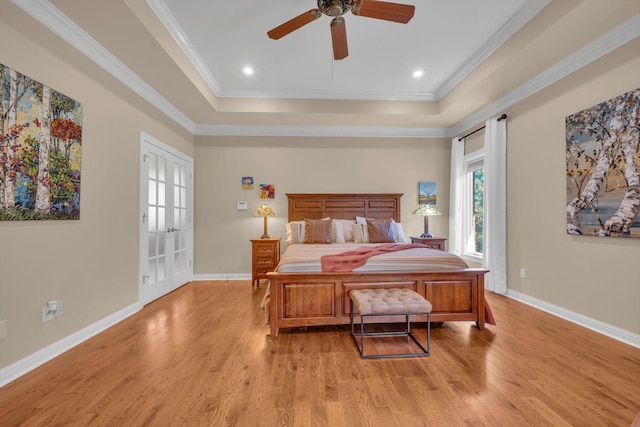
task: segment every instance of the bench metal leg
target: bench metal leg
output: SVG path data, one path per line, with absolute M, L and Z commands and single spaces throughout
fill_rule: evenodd
M 354 323 L 354 303 L 351 299 L 351 311 L 350 316 L 351 332 L 362 358 L 383 358 L 406 357 L 422 357 L 430 355 L 430 313 L 390 313 L 378 314 L 360 315 L 360 329 L 356 334 Z M 364 340 L 365 336 L 408 336 L 415 342 L 422 351 L 418 353 L 404 353 L 394 354 L 372 355 L 365 355 L 364 346 Z M 391 315 L 404 315 L 406 322 L 406 331 L 374 332 L 364 332 L 364 318 L 371 316 L 389 316 Z M 427 315 L 427 340 L 426 347 L 418 340 L 411 330 L 410 315 Z

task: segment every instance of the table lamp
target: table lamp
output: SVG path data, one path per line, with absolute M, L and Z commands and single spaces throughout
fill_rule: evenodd
M 430 238 L 434 237 L 428 232 L 428 217 L 434 215 L 442 215 L 435 206 L 431 204 L 422 204 L 412 213 L 416 215 L 424 216 L 424 233 L 419 237 L 426 238 Z
M 264 227 L 263 234 L 260 239 L 266 239 L 270 238 L 267 232 L 267 217 L 272 216 L 277 216 L 275 212 L 266 204 L 263 204 L 258 210 L 253 213 L 253 216 L 262 216 L 264 219 Z

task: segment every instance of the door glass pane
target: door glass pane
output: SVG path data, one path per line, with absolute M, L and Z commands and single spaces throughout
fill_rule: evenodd
M 152 257 L 156 256 L 156 250 L 157 234 L 155 233 L 149 233 L 148 238 L 148 257 Z
M 161 281 L 165 279 L 166 264 L 166 256 L 163 256 L 158 258 L 158 268 L 157 281 Z
M 180 226 L 180 210 L 176 208 L 174 210 L 174 214 L 173 225 L 175 228 L 179 228 Z
M 159 181 L 158 186 L 158 205 L 163 206 L 167 205 L 166 204 L 165 191 L 165 184 Z
M 166 254 L 165 244 L 166 238 L 166 233 L 162 232 L 158 234 L 158 250 L 157 255 L 162 255 Z
M 156 181 L 150 179 L 148 183 L 148 203 L 151 205 L 155 205 L 157 200 L 156 195 Z
M 156 212 L 156 208 L 151 206 L 147 209 L 149 210 L 149 215 L 148 213 L 149 219 L 148 221 L 149 225 L 149 232 L 153 232 L 157 230 Z
M 166 169 L 166 159 L 162 158 L 158 158 L 158 175 L 157 179 L 162 182 L 166 181 L 166 177 L 165 173 Z
M 182 208 L 186 208 L 186 188 L 182 187 L 181 190 L 180 207 Z
M 149 285 L 156 283 L 156 258 L 148 260 L 148 276 L 146 284 Z
M 165 231 L 166 227 L 165 216 L 165 208 L 157 208 L 158 212 L 158 225 L 157 230 L 164 231 Z
M 174 167 L 174 185 L 181 185 L 182 180 L 181 182 L 180 166 L 176 164 Z
M 156 167 L 157 160 L 157 156 L 154 154 L 150 154 L 149 157 L 149 172 L 148 177 L 154 179 L 158 178 L 157 177 L 157 165 Z

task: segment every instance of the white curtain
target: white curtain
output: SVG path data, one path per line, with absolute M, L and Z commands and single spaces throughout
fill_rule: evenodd
M 458 138 L 453 138 L 452 143 L 451 157 L 450 198 L 449 221 L 449 252 L 460 255 L 465 247 L 465 235 L 466 231 L 465 220 L 465 210 L 468 204 L 465 189 L 464 181 L 465 177 L 464 156 L 464 139 Z
M 491 271 L 485 276 L 485 287 L 491 291 L 501 294 L 505 294 L 507 289 L 506 274 L 506 120 L 498 121 L 496 117 L 486 121 L 484 147 L 484 218 L 483 243 L 484 267 Z

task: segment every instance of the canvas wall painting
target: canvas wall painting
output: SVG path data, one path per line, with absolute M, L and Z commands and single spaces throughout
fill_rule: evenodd
M 567 187 L 566 230 L 569 235 L 592 235 L 606 237 L 627 237 L 640 238 L 640 219 L 638 213 L 640 209 L 640 89 L 636 89 L 566 117 L 566 183 Z
M 419 182 L 418 197 L 418 204 L 431 204 L 435 205 L 437 200 L 436 189 L 436 182 Z
M 260 184 L 259 197 L 262 199 L 274 199 L 275 197 L 275 186 L 272 184 Z
M 253 189 L 254 179 L 253 177 L 247 177 L 249 176 L 245 177 L 242 177 L 241 182 L 241 188 L 244 189 Z
M 82 141 L 82 106 L 79 102 L 0 63 L 0 220 L 40 220 L 79 219 L 80 213 L 81 145 Z

